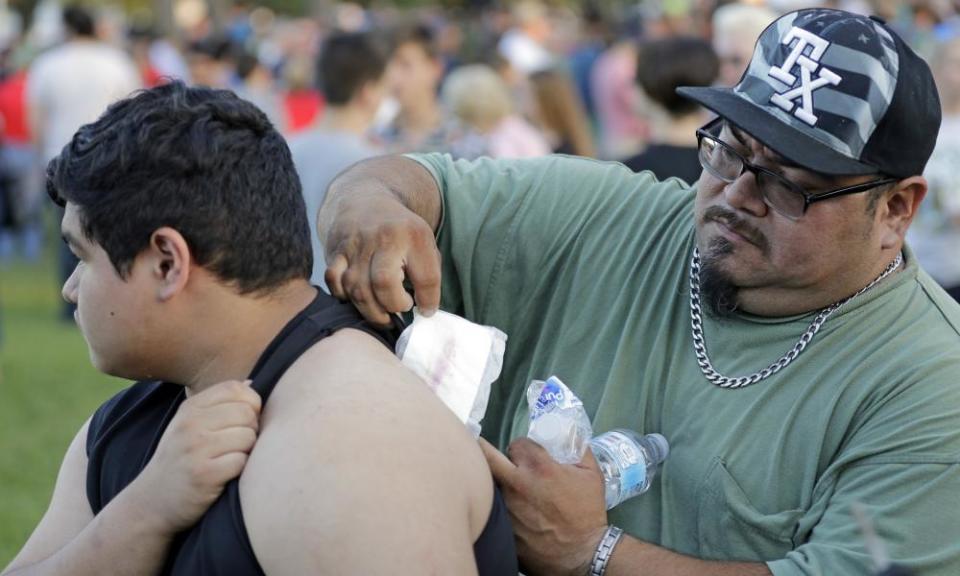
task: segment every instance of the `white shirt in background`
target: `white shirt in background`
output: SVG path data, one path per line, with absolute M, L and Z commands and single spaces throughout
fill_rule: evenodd
M 40 123 L 43 161 L 48 161 L 57 156 L 81 126 L 94 121 L 105 111 L 108 105 L 142 87 L 141 77 L 130 57 L 119 49 L 94 40 L 74 40 L 52 49 L 38 57 L 28 71 L 27 102 L 33 118 L 38 118 Z

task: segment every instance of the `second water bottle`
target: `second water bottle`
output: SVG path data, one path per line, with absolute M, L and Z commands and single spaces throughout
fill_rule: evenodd
M 606 506 L 608 510 L 628 499 L 643 493 L 649 488 L 659 465 L 669 454 L 669 446 L 665 437 L 657 433 L 644 435 L 629 429 L 617 428 L 594 438 L 590 442 L 591 448 L 604 477 Z

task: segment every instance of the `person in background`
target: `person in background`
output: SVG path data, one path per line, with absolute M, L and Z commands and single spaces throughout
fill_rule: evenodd
M 149 65 L 153 68 L 160 79 L 178 79 L 186 82 L 191 78 L 187 60 L 174 42 L 169 37 L 157 36 L 150 43 L 148 49 Z
M 31 132 L 45 162 L 56 156 L 80 126 L 96 119 L 109 104 L 129 94 L 143 85 L 135 65 L 126 53 L 98 40 L 95 33 L 95 19 L 89 11 L 78 6 L 69 6 L 63 9 L 63 22 L 67 36 L 64 43 L 37 57 L 29 69 L 26 89 Z
M 719 86 L 734 86 L 740 79 L 753 55 L 754 41 L 767 26 L 776 19 L 777 15 L 771 10 L 761 5 L 736 2 L 718 7 L 712 16 L 712 44 L 720 63 L 720 68 L 717 82 Z
M 700 105 L 678 94 L 675 90 L 681 86 L 710 86 L 716 81 L 718 70 L 718 58 L 708 42 L 695 37 L 673 37 L 650 41 L 641 45 L 637 76 L 637 82 L 654 108 L 651 118 L 651 139 L 643 152 L 624 161 L 627 166 L 636 172 L 650 170 L 660 179 L 678 177 L 691 185 L 696 182 L 702 170 L 698 155 L 696 131 L 706 121 L 708 116 Z
M 284 124 L 287 129 L 287 134 L 292 135 L 311 128 L 317 120 L 323 116 L 325 103 L 320 91 L 313 86 L 313 74 L 310 70 L 313 66 L 310 57 L 295 55 L 286 61 L 283 67 L 283 77 L 286 89 L 283 95 Z
M 528 119 L 534 119 L 537 115 L 537 104 L 530 76 L 512 65 L 510 61 L 497 50 L 490 50 L 484 54 L 480 62 L 490 67 L 496 72 L 507 87 L 514 112 Z
M 38 56 L 28 70 L 26 93 L 30 132 L 43 164 L 57 156 L 80 126 L 93 121 L 113 102 L 128 95 L 143 85 L 140 74 L 131 58 L 124 52 L 98 39 L 95 20 L 90 11 L 78 6 L 69 6 L 63 9 L 62 17 L 67 36 L 65 42 Z M 60 277 L 65 281 L 78 262 L 70 251 L 62 247 L 60 257 Z M 65 303 L 62 313 L 64 320 L 72 320 L 74 308 L 70 303 Z
M 131 55 L 140 74 L 143 86 L 148 88 L 156 86 L 163 82 L 164 78 L 154 65 L 151 56 L 151 49 L 157 37 L 151 28 L 142 26 L 129 29 L 127 33 L 127 40 L 128 50 Z
M 271 72 L 255 55 L 242 48 L 236 48 L 233 55 L 236 77 L 236 85 L 233 91 L 240 97 L 252 103 L 262 110 L 281 133 L 286 133 L 285 117 L 282 110 L 282 103 Z
M 513 6 L 512 15 L 515 26 L 506 31 L 498 43 L 498 51 L 510 64 L 514 69 L 526 76 L 538 71 L 553 67 L 555 63 L 555 59 L 546 46 L 552 31 L 546 6 L 535 0 L 523 0 Z
M 922 206 L 908 239 L 919 260 L 935 280 L 943 286 L 951 296 L 960 301 L 960 179 L 957 174 L 960 167 L 960 36 L 940 45 L 935 52 L 931 65 L 940 92 L 943 118 L 936 145 L 925 172 L 929 185 L 928 199 Z
M 579 41 L 568 58 L 568 64 L 580 98 L 591 124 L 596 115 L 593 95 L 590 80 L 593 68 L 597 60 L 607 47 L 610 40 L 609 25 L 597 1 L 591 1 L 584 4 Z
M 444 150 L 456 130 L 438 99 L 438 89 L 443 77 L 443 63 L 436 52 L 433 33 L 426 25 L 419 25 L 400 30 L 395 41 L 393 52 L 388 64 L 387 79 L 389 93 L 398 105 L 397 115 L 378 135 L 385 147 L 394 152 L 419 151 L 437 151 Z
M 190 42 L 186 52 L 186 59 L 189 71 L 191 85 L 217 88 L 226 88 L 230 86 L 231 80 L 228 60 L 230 56 L 231 46 L 228 40 L 217 36 L 211 36 Z
M 0 264 L 9 258 L 18 256 L 29 262 L 35 262 L 40 258 L 43 244 L 42 200 L 43 190 L 37 156 L 29 129 L 26 95 L 27 69 L 15 63 L 13 56 L 16 44 L 0 49 L 0 184 L 3 188 L 5 197 L 1 219 L 9 226 L 0 228 Z
M 596 154 L 590 123 L 570 76 L 556 68 L 536 72 L 529 77 L 536 105 L 536 118 L 554 153 L 567 154 L 592 157 Z
M 643 98 L 636 84 L 636 71 L 638 62 L 637 43 L 633 37 L 624 35 L 599 56 L 592 69 L 591 90 L 597 116 L 598 138 L 598 153 L 601 158 L 618 160 L 640 152 L 647 141 L 650 129 L 647 119 L 638 114 L 642 110 Z
M 482 139 L 482 155 L 498 158 L 519 158 L 543 156 L 551 152 L 549 145 L 544 137 L 538 130 L 515 111 L 508 87 L 494 69 L 482 64 L 460 66 L 448 75 L 442 88 L 442 102 L 467 128 L 461 141 L 451 142 L 451 152 L 458 157 L 477 156 L 474 143 L 477 135 Z
M 316 76 L 327 104 L 326 113 L 312 128 L 289 139 L 292 156 L 299 175 L 310 225 L 314 259 L 311 281 L 317 285 L 325 287 L 323 276 L 326 268 L 323 247 L 316 232 L 316 216 L 323 202 L 328 184 L 339 172 L 358 161 L 380 154 L 382 150 L 370 141 L 369 134 L 375 116 L 385 94 L 384 74 L 386 66 L 386 54 L 369 33 L 335 33 L 322 44 L 317 61 Z

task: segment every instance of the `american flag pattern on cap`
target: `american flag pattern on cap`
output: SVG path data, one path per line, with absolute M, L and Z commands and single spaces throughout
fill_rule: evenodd
M 877 19 L 836 9 L 812 8 L 783 15 L 760 34 L 750 65 L 736 87 L 679 87 L 676 92 L 704 105 L 793 163 L 817 173 L 828 175 L 884 175 L 902 178 L 921 174 L 935 145 L 942 115 L 937 89 L 928 65 L 894 32 Z
M 886 30 L 873 20 L 862 18 L 851 18 L 843 12 L 813 9 L 787 15 L 766 29 L 757 43 L 752 61 L 733 93 L 765 110 L 787 124 L 845 156 L 858 159 L 892 100 L 898 76 L 899 58 L 894 40 Z

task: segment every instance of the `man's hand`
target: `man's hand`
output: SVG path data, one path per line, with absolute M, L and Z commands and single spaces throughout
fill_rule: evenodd
M 414 301 L 404 288 L 403 282 L 406 277 L 412 282 L 418 306 L 427 315 L 439 307 L 440 285 L 440 258 L 433 232 L 425 221 L 397 201 L 380 198 L 374 201 L 354 196 L 349 203 L 343 202 L 337 218 L 332 224 L 326 239 L 328 268 L 324 276 L 332 295 L 343 300 L 350 299 L 369 321 L 383 325 L 390 324 L 390 313 L 405 312 L 412 308 Z
M 586 574 L 596 548 L 608 524 L 605 507 L 603 477 L 590 450 L 577 465 L 563 465 L 556 463 L 542 447 L 527 438 L 521 438 L 513 442 L 508 449 L 509 459 L 484 440 L 479 441 L 494 476 L 500 485 L 512 519 L 517 541 L 518 553 L 525 573 L 557 576 Z
M 195 524 L 222 492 L 226 483 L 240 475 L 257 438 L 262 397 L 250 387 L 249 382 L 227 381 L 215 385 L 184 401 L 162 436 L 156 452 L 146 467 L 130 487 L 136 490 L 144 507 L 157 516 L 172 533 L 177 533 Z
M 415 300 L 422 314 L 429 316 L 439 307 L 441 266 L 434 234 L 440 219 L 440 192 L 428 171 L 413 160 L 390 156 L 364 161 L 350 168 L 334 180 L 318 217 L 318 232 L 325 249 L 327 268 L 325 278 L 332 295 L 342 300 L 350 299 L 369 321 L 382 325 L 390 324 L 390 314 L 411 310 Z M 413 285 L 414 299 L 408 294 L 403 285 L 405 278 Z

